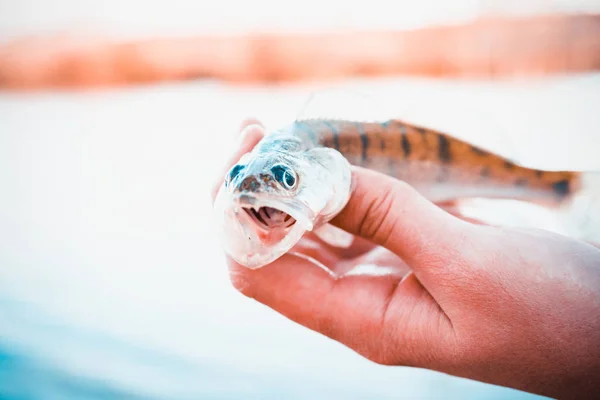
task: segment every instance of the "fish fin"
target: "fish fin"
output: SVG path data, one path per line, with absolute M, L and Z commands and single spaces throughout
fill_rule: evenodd
M 477 214 L 478 208 L 476 204 L 474 204 L 472 198 L 461 198 L 453 200 L 448 200 L 434 203 L 449 214 L 464 221 L 480 225 L 491 224 L 491 220 L 486 219 L 486 215 Z M 475 215 L 473 215 L 473 210 L 476 210 Z
M 317 237 L 318 237 L 326 243 L 334 247 L 347 248 L 353 243 L 354 237 L 353 235 L 329 223 L 327 223 L 318 228 L 313 231 Z
M 593 171 L 589 172 L 581 172 L 581 187 L 577 194 L 578 195 L 585 196 L 589 198 L 600 199 L 600 171 Z
M 337 215 L 346 205 L 349 199 L 354 182 L 352 178 L 352 172 L 350 162 L 340 153 L 332 148 L 316 147 L 305 152 L 306 157 L 310 164 L 322 166 L 321 173 L 321 179 L 326 179 L 329 184 L 319 191 L 319 194 L 328 198 L 324 208 L 320 210 L 322 221 L 327 222 Z
M 312 92 L 304 104 L 301 110 L 297 115 L 295 121 L 298 122 L 309 120 L 330 119 L 337 119 L 351 121 L 376 122 L 388 120 L 390 115 L 386 115 L 383 106 L 376 101 L 374 96 L 358 91 L 345 88 L 330 88 Z
M 447 200 L 445 201 L 435 202 L 434 204 L 436 205 L 448 213 L 452 215 L 460 218 L 462 216 L 460 206 L 460 201 L 458 200 Z
M 413 118 L 405 113 L 398 114 L 398 101 L 406 101 L 405 98 L 390 97 L 365 90 L 341 86 L 336 86 L 313 91 L 304 103 L 295 118 L 294 122 L 299 122 L 311 120 L 340 120 L 362 122 L 377 122 L 382 123 L 394 119 L 413 121 Z M 481 148 L 482 150 L 497 153 L 513 164 L 521 165 L 518 148 L 514 139 L 511 135 L 512 131 L 506 129 L 495 120 L 495 114 L 490 114 L 483 108 L 481 112 L 485 113 L 485 126 L 477 127 L 472 131 L 489 130 L 490 122 L 496 132 L 495 139 L 496 143 L 483 144 L 479 139 L 481 135 L 477 135 L 469 139 L 449 133 L 447 134 L 461 140 L 465 140 Z M 410 123 L 419 124 L 418 120 L 427 121 L 428 117 L 422 117 Z M 379 99 L 386 98 L 385 103 Z M 407 114 L 413 114 L 412 110 Z
M 566 199 L 560 209 L 561 213 L 560 217 L 568 230 L 570 235 L 583 240 L 596 241 L 600 241 L 600 171 L 594 171 L 592 172 L 581 172 L 579 189 Z

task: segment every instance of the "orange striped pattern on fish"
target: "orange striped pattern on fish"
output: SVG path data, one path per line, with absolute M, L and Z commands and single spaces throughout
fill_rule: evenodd
M 293 126 L 298 134 L 305 135 L 312 130 L 312 140 L 316 140 L 319 144 L 339 151 L 354 165 L 376 170 L 404 181 L 427 193 L 433 185 L 442 185 L 450 183 L 457 188 L 469 186 L 468 193 L 476 193 L 478 185 L 482 188 L 480 195 L 486 197 L 519 198 L 536 202 L 561 201 L 579 188 L 580 173 L 572 171 L 549 171 L 525 167 L 499 155 L 466 142 L 445 133 L 397 120 L 389 120 L 382 123 L 316 119 L 296 122 Z M 501 190 L 507 187 L 514 190 Z

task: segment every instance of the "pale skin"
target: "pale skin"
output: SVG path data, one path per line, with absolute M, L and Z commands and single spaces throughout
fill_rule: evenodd
M 258 270 L 250 270 L 228 259 L 232 284 L 241 293 L 262 303 L 290 319 L 343 344 L 378 364 L 418 367 L 561 399 L 600 398 L 600 248 L 588 243 L 541 231 L 495 227 L 460 218 L 429 202 L 409 185 L 376 172 L 355 168 L 352 174 L 356 184 L 348 204 L 332 223 L 356 236 L 351 249 L 334 249 L 309 233 L 289 254 Z M 241 126 L 239 147 L 224 168 L 224 172 L 264 136 L 264 127 L 257 119 L 247 119 Z M 379 265 L 385 274 L 351 273 L 354 267 L 365 263 Z M 222 176 L 213 189 L 213 200 L 222 181 Z

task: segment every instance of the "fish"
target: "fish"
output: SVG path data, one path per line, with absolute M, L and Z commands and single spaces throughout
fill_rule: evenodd
M 253 269 L 268 264 L 290 250 L 306 232 L 325 225 L 342 210 L 349 199 L 351 188 L 351 165 L 339 151 L 322 145 L 318 137 L 293 125 L 267 134 L 250 153 L 245 154 L 227 173 L 215 200 L 214 213 L 217 219 L 221 241 L 226 252 L 240 264 Z
M 328 223 L 346 206 L 352 191 L 352 166 L 367 168 L 408 183 L 430 201 L 443 207 L 461 199 L 478 198 L 519 200 L 561 210 L 571 204 L 573 198 L 583 194 L 597 196 L 600 192 L 600 173 L 595 171 L 545 170 L 527 167 L 498 154 L 443 132 L 396 118 L 373 121 L 330 118 L 298 118 L 291 123 L 268 132 L 251 152 L 244 155 L 227 173 L 215 200 L 214 212 L 220 229 L 219 236 L 225 252 L 238 263 L 250 269 L 257 269 L 272 262 L 290 250 L 306 232 L 312 231 L 325 242 L 340 248 L 351 245 L 352 235 Z

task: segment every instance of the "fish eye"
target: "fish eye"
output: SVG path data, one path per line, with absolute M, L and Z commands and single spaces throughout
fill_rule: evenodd
M 226 177 L 225 182 L 226 185 L 230 182 L 237 177 L 237 176 L 244 168 L 244 166 L 239 164 L 233 166 L 228 173 Z
M 297 182 L 296 174 L 289 168 L 280 164 L 272 166 L 271 170 L 276 180 L 283 186 L 287 189 L 290 190 L 294 188 Z

